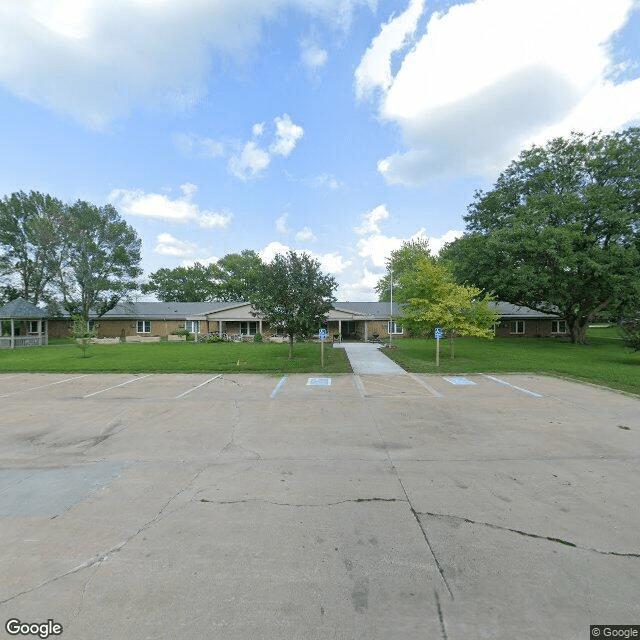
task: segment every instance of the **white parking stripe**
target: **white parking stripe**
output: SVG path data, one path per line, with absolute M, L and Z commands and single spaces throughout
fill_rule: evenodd
M 505 385 L 522 392 L 531 396 L 539 398 L 543 397 L 542 395 L 528 390 L 511 384 L 505 381 L 495 377 L 484 374 L 481 375 L 496 382 Z
M 93 393 L 85 395 L 84 398 L 88 398 L 113 389 L 124 386 L 142 379 L 150 376 L 154 374 L 149 374 L 133 379 L 132 379 L 114 386 L 108 388 L 102 389 Z
M 273 399 L 284 385 L 289 376 L 285 375 L 280 380 L 272 392 L 270 396 Z
M 174 399 L 178 399 L 183 397 L 196 390 L 216 379 L 220 378 L 223 374 L 219 374 L 215 376 L 194 387 L 179 395 L 174 398 Z
M 22 389 L 6 394 L 0 395 L 0 398 L 7 397 L 20 393 L 30 391 L 36 390 L 65 383 L 85 377 L 89 374 L 85 374 L 77 377 L 69 378 L 63 380 L 48 384 L 26 389 Z
M 442 398 L 444 397 L 443 394 L 438 391 L 430 385 L 413 373 L 409 373 L 408 375 L 426 389 L 435 397 Z

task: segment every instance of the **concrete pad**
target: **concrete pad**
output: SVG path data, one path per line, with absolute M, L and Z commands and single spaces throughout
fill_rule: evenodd
M 0 436 L 0 533 L 4 549 L 0 557 L 0 617 L 38 623 L 50 618 L 64 626 L 63 638 L 251 638 L 508 639 L 516 637 L 577 639 L 588 637 L 590 624 L 640 621 L 639 588 L 640 400 L 603 390 L 540 376 L 466 376 L 474 385 L 452 385 L 441 376 L 377 374 L 331 376 L 331 386 L 307 385 L 309 377 L 212 374 L 134 376 L 121 374 L 74 377 L 50 374 L 0 376 L 3 397 Z
M 344 348 L 354 373 L 359 374 L 374 374 L 387 375 L 391 374 L 400 375 L 406 375 L 406 371 L 381 352 L 381 345 L 368 343 L 335 343 L 334 348 Z

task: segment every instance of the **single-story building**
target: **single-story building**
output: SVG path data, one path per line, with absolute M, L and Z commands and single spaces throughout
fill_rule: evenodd
M 0 308 L 0 348 L 10 348 L 48 345 L 48 325 L 45 311 L 33 304 L 21 298 L 17 298 Z
M 122 302 L 100 318 L 90 321 L 95 328 L 99 338 L 119 338 L 123 340 L 136 336 L 143 337 L 165 337 L 185 329 L 194 335 L 215 334 L 239 338 L 255 336 L 258 332 L 266 337 L 278 336 L 278 329 L 269 326 L 267 322 L 253 315 L 253 308 L 249 302 Z M 324 326 L 330 336 L 342 340 L 353 340 L 366 341 L 376 337 L 381 339 L 406 337 L 408 333 L 401 325 L 401 310 L 396 303 L 382 302 L 347 302 L 335 302 Z M 495 335 L 505 337 L 561 336 L 567 334 L 566 322 L 556 316 L 498 301 L 495 305 L 501 313 L 501 321 L 495 325 Z M 71 320 L 64 318 L 49 320 L 49 337 L 69 337 Z

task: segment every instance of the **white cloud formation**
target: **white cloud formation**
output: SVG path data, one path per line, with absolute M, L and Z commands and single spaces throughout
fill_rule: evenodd
M 379 205 L 369 212 L 362 214 L 362 224 L 358 227 L 354 228 L 355 232 L 360 235 L 375 234 L 380 232 L 380 223 L 383 221 L 388 219 L 390 214 L 385 204 Z
M 201 157 L 212 158 L 224 155 L 224 144 L 207 137 L 199 136 L 195 134 L 177 133 L 172 135 L 173 144 L 185 155 L 190 156 L 195 155 Z
M 285 213 L 276 219 L 276 229 L 279 234 L 283 235 L 287 235 L 291 232 L 287 225 L 288 219 L 288 213 Z
M 316 237 L 310 227 L 305 226 L 296 233 L 295 238 L 298 242 L 311 242 L 316 240 Z
M 186 183 L 180 186 L 181 195 L 175 199 L 171 199 L 168 195 L 156 193 L 146 193 L 141 190 L 133 190 L 115 189 L 109 195 L 107 200 L 122 211 L 125 215 L 136 216 L 182 224 L 194 222 L 199 226 L 206 229 L 228 227 L 233 218 L 233 214 L 201 210 L 199 206 L 192 201 L 197 191 L 197 185 Z
M 304 66 L 312 72 L 316 72 L 326 64 L 328 59 L 328 53 L 315 39 L 307 37 L 300 40 L 301 61 Z
M 256 178 L 266 170 L 271 163 L 273 156 L 277 155 L 285 157 L 290 156 L 298 141 L 304 136 L 304 129 L 298 125 L 294 124 L 289 115 L 285 113 L 282 117 L 274 118 L 275 130 L 272 141 L 266 150 L 260 146 L 255 139 L 244 143 L 240 152 L 229 159 L 228 166 L 230 173 L 241 180 L 246 181 Z M 253 124 L 252 131 L 254 138 L 263 137 L 265 130 L 265 123 Z
M 207 94 L 207 80 L 213 67 L 224 59 L 245 60 L 259 42 L 264 24 L 291 9 L 336 28 L 347 28 L 355 5 L 371 4 L 370 0 L 258 0 L 246 2 L 207 2 L 200 0 L 183 0 L 176 2 L 141 0 L 54 0 L 4 0 L 0 5 L 0 85 L 13 94 L 59 112 L 69 114 L 92 128 L 104 128 L 115 118 L 125 116 L 135 107 L 161 104 L 181 108 L 194 104 Z
M 339 252 L 335 252 L 323 254 L 314 252 L 307 249 L 297 249 L 293 251 L 298 254 L 306 253 L 312 258 L 318 260 L 322 271 L 333 275 L 337 275 L 343 272 L 352 265 L 351 261 L 344 258 Z M 277 254 L 285 255 L 291 250 L 291 247 L 277 241 L 273 241 L 257 253 L 264 262 L 271 262 Z
M 198 246 L 191 242 L 180 240 L 168 233 L 161 233 L 156 237 L 157 243 L 154 250 L 158 255 L 169 256 L 175 258 L 188 258 L 194 256 L 199 250 Z
M 640 80 L 611 81 L 612 63 L 611 38 L 625 25 L 636 0 L 612 0 L 604 3 L 599 0 L 483 0 L 455 5 L 445 12 L 432 14 L 425 31 L 416 35 L 421 2 L 412 0 L 407 11 L 383 26 L 362 59 L 355 76 L 356 95 L 363 98 L 380 89 L 380 117 L 399 125 L 406 148 L 379 161 L 378 168 L 388 182 L 409 185 L 424 185 L 430 178 L 467 173 L 492 177 L 523 148 L 534 142 L 542 142 L 554 135 L 567 135 L 572 129 L 589 131 L 617 129 L 640 118 Z M 399 68 L 393 73 L 392 56 L 400 56 Z

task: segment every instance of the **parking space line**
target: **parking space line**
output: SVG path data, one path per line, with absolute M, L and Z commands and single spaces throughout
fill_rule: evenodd
M 137 381 L 150 376 L 154 374 L 148 374 L 146 375 L 132 379 L 114 386 L 107 388 L 85 395 L 83 398 L 88 398 L 110 390 L 120 387 L 124 386 Z
M 444 398 L 443 394 L 438 391 L 430 385 L 419 378 L 419 377 L 412 373 L 408 373 L 408 375 L 426 389 L 434 396 L 440 398 Z
M 285 375 L 280 380 L 270 395 L 271 399 L 275 398 L 275 397 L 287 381 L 288 377 L 289 376 Z
M 6 394 L 0 395 L 0 398 L 8 397 L 19 393 L 31 391 L 40 389 L 61 384 L 89 376 L 85 374 L 80 376 L 77 376 L 48 384 L 26 389 L 22 389 Z
M 500 384 L 502 384 L 522 392 L 533 397 L 539 398 L 543 397 L 542 395 L 517 386 L 505 381 L 495 377 L 484 374 L 481 375 Z
M 364 391 L 360 377 L 358 375 L 354 375 L 353 380 L 354 378 L 354 383 L 360 395 L 363 399 L 366 397 Z
M 175 399 L 179 399 L 200 388 L 214 380 L 222 377 L 222 374 L 219 374 L 215 376 L 194 387 L 179 395 L 174 398 Z

